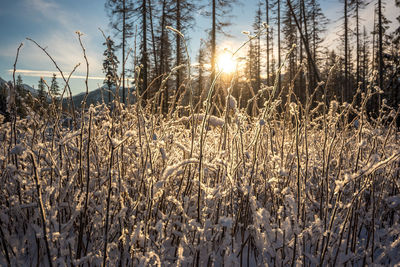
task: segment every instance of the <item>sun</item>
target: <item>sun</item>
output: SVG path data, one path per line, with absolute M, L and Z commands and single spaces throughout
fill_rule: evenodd
M 219 70 L 225 73 L 231 73 L 235 71 L 236 67 L 236 62 L 233 58 L 231 54 L 227 52 L 223 52 L 225 53 L 220 54 L 218 58 L 217 63 Z

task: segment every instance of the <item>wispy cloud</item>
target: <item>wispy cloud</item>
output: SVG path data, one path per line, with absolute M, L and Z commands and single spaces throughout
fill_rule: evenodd
M 18 69 L 17 68 L 16 73 L 21 74 L 25 76 L 36 77 L 50 78 L 53 77 L 54 72 L 55 73 L 57 78 L 61 78 L 60 74 L 57 73 L 53 71 L 41 70 L 32 70 L 22 69 Z M 86 79 L 86 76 L 84 75 L 73 75 L 72 74 L 71 79 Z M 89 76 L 88 79 L 91 80 L 104 80 L 104 77 Z M 64 76 L 67 78 L 69 74 L 64 72 Z M 13 72 L 13 69 L 9 69 L 8 72 L 11 73 Z

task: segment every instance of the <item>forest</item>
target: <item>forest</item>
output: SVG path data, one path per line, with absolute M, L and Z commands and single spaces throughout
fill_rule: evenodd
M 242 32 L 247 39 L 236 48 L 226 49 L 220 45 L 222 38 L 228 38 L 235 6 L 247 7 L 248 3 L 232 0 L 193 1 L 189 0 L 106 0 L 104 5 L 113 34 L 109 36 L 102 30 L 104 54 L 102 59 L 104 76 L 102 87 L 90 93 L 88 82 L 90 67 L 83 33 L 76 32 L 86 72 L 81 96 L 73 95 L 69 81 L 76 68 L 68 73 L 63 71 L 41 40 L 25 39 L 39 50 L 58 71 L 49 82 L 40 77 L 37 90 L 28 90 L 17 70 L 19 54 L 24 45 L 17 46 L 12 82 L 0 81 L 0 266 L 316 266 L 396 266 L 400 264 L 400 96 L 400 15 L 392 22 L 385 15 L 385 7 L 389 1 L 341 0 L 336 3 L 342 7 L 336 48 L 324 41 L 330 24 L 318 0 L 257 1 L 252 28 Z M 199 9 L 209 24 L 197 52 L 190 50 L 191 33 L 196 23 L 195 14 Z M 368 32 L 360 13 L 373 6 L 373 30 Z

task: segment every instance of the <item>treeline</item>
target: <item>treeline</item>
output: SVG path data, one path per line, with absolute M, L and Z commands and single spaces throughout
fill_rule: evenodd
M 395 30 L 389 31 L 390 21 L 385 17 L 384 10 L 385 4 L 382 0 L 368 2 L 363 0 L 340 0 L 343 10 L 338 50 L 332 49 L 323 45 L 326 29 L 329 22 L 322 11 L 319 0 L 299 0 L 295 1 L 267 0 L 258 2 L 252 28 L 255 36 L 248 35 L 251 39 L 246 56 L 235 75 L 231 75 L 230 79 L 235 78 L 233 94 L 249 107 L 249 101 L 258 94 L 269 93 L 265 89 L 273 85 L 276 77 L 278 89 L 277 93 L 281 95 L 284 104 L 287 100 L 290 85 L 298 99 L 304 102 L 307 97 L 317 86 L 319 82 L 330 80 L 326 89 L 327 99 L 334 99 L 344 102 L 351 102 L 357 90 L 363 92 L 370 88 L 380 88 L 383 94 L 377 94 L 368 105 L 370 111 L 377 111 L 383 98 L 386 104 L 396 107 L 399 103 L 399 48 L 400 32 L 399 27 L 400 17 L 397 18 Z M 109 87 L 113 86 L 113 81 L 121 80 L 122 101 L 126 102 L 125 89 L 133 85 L 127 82 L 129 77 L 139 89 L 144 99 L 152 99 L 159 91 L 159 106 L 166 114 L 171 109 L 175 109 L 188 87 L 188 77 L 187 68 L 178 66 L 185 65 L 188 60 L 183 39 L 190 40 L 190 31 L 195 23 L 194 16 L 200 10 L 211 23 L 195 59 L 190 59 L 197 62 L 192 74 L 195 102 L 200 103 L 217 73 L 217 58 L 222 49 L 218 43 L 226 33 L 231 19 L 231 11 L 234 5 L 240 4 L 247 8 L 247 3 L 222 0 L 199 1 L 181 0 L 108 0 L 105 5 L 115 36 L 107 38 L 104 67 L 107 76 L 105 82 Z M 374 30 L 368 33 L 360 14 L 369 5 L 375 5 Z M 223 104 L 224 90 L 220 84 L 226 82 L 223 74 L 219 80 L 220 87 L 216 94 L 215 108 L 218 109 L 218 102 Z M 113 77 L 119 63 L 122 70 L 121 77 Z M 263 31 L 264 23 L 270 26 L 261 34 L 256 34 Z M 182 34 L 169 30 L 167 26 L 173 27 Z M 283 63 L 284 67 L 277 77 L 277 71 Z M 119 62 L 115 54 L 115 49 L 119 49 Z M 162 81 L 168 77 L 166 82 L 161 89 Z
M 15 115 L 24 118 L 29 113 L 28 108 L 41 114 L 50 116 L 54 115 L 49 107 L 52 105 L 59 105 L 60 88 L 55 74 L 54 73 L 50 84 L 46 83 L 45 79 L 41 77 L 38 82 L 38 86 L 36 91 L 34 87 L 32 91 L 27 89 L 28 86 L 23 83 L 23 79 L 21 75 L 18 75 L 15 81 L 15 89 L 11 82 L 5 82 L 0 83 L 0 113 L 4 118 L 4 122 L 10 121 L 11 117 L 10 113 L 15 112 Z M 16 94 L 13 96 L 10 94 Z

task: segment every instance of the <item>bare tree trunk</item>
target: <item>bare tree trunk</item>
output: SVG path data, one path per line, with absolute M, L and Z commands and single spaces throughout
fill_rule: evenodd
M 378 26 L 379 30 L 378 34 L 379 36 L 379 86 L 381 90 L 384 90 L 383 83 L 383 70 L 384 66 L 383 57 L 383 34 L 382 15 L 382 5 L 381 0 L 378 0 Z M 381 98 L 380 94 L 378 94 L 379 98 L 378 103 L 379 110 L 380 108 L 381 102 Z
M 165 47 L 164 45 L 166 41 L 165 39 L 166 37 L 166 33 L 165 29 L 166 23 L 166 0 L 163 0 L 162 5 L 161 29 L 160 53 L 159 76 L 160 75 L 161 75 L 165 72 L 164 66 L 166 62 L 165 57 Z M 168 92 L 168 87 L 164 87 L 164 94 L 163 107 L 162 107 L 164 114 L 168 114 L 168 97 L 169 99 Z M 161 85 L 162 80 L 159 80 L 159 85 Z M 163 95 L 159 96 L 162 97 L 162 96 Z
M 278 69 L 281 65 L 281 45 L 280 32 L 281 32 L 280 25 L 280 0 L 278 0 L 277 3 L 277 14 L 278 38 Z M 281 75 L 282 74 L 278 73 L 278 91 L 280 94 L 281 90 Z
M 142 75 L 142 89 L 145 93 L 144 94 L 144 99 L 147 99 L 148 94 L 147 91 L 147 74 L 148 69 L 147 50 L 147 11 L 146 0 L 142 0 L 142 38 L 143 36 L 142 43 L 142 64 L 143 66 L 141 71 Z
M 360 80 L 360 53 L 359 30 L 359 4 L 360 6 L 359 0 L 357 0 L 355 1 L 356 23 L 356 63 L 356 75 L 357 87 Z
M 348 84 L 348 61 L 347 63 L 348 55 L 348 31 L 347 12 L 347 0 L 344 0 L 344 85 L 342 88 L 342 102 L 347 101 L 348 89 L 349 91 Z
M 123 9 L 122 16 L 123 14 L 123 19 L 122 24 L 123 22 L 122 37 L 122 91 L 123 103 L 125 103 L 125 52 L 126 34 L 126 4 L 125 0 L 123 0 Z M 117 97 L 119 103 L 119 91 Z
M 181 57 L 181 36 L 178 34 L 176 34 L 176 66 L 180 65 L 182 60 Z M 180 33 L 181 29 L 181 4 L 180 0 L 176 0 L 176 28 Z M 175 104 L 177 104 L 180 96 L 180 91 L 179 93 L 181 82 L 181 75 L 182 73 L 180 69 L 179 69 L 176 74 L 176 85 L 175 100 Z
M 158 60 L 156 50 L 156 42 L 155 38 L 153 21 L 152 10 L 151 0 L 148 0 L 149 15 L 150 23 L 151 34 L 152 42 L 153 53 L 154 65 L 154 69 L 156 74 L 159 69 L 158 66 Z M 158 76 L 157 73 L 156 76 Z
M 270 34 L 270 29 L 268 28 L 266 32 L 266 43 L 267 49 L 266 53 L 267 57 L 267 86 L 271 85 L 270 84 L 270 41 L 270 37 L 269 32 Z M 266 22 L 269 27 L 269 1 L 267 0 L 265 1 L 266 7 Z
M 216 0 L 212 0 L 212 21 L 211 40 L 211 82 L 214 80 L 216 72 L 215 74 L 216 67 L 215 65 L 216 63 Z

